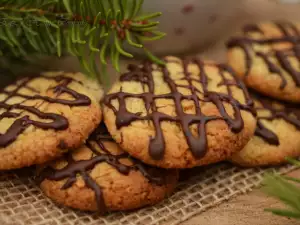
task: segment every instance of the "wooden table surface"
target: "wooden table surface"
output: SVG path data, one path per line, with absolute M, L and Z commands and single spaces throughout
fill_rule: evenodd
M 283 217 L 280 217 L 264 211 L 265 208 L 284 208 L 284 205 L 275 199 L 270 197 L 265 194 L 259 189 L 253 191 L 246 195 L 237 196 L 222 204 L 198 215 L 180 225 L 300 225 L 300 221 L 295 220 Z M 291 176 L 300 177 L 300 168 L 290 173 Z

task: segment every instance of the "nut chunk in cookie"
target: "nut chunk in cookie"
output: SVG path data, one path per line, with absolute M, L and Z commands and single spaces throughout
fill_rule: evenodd
M 122 74 L 119 80 L 113 86 L 109 92 L 104 98 L 103 105 L 104 121 L 113 137 L 121 147 L 131 155 L 149 164 L 165 168 L 189 168 L 200 165 L 210 164 L 224 160 L 243 148 L 253 135 L 256 121 L 253 115 L 253 104 L 243 83 L 235 76 L 233 71 L 228 66 L 210 62 L 203 62 L 197 59 L 185 60 L 174 57 L 165 57 L 166 65 L 160 66 L 147 62 L 141 65 L 129 65 L 127 73 Z
M 67 149 L 77 148 L 87 139 L 90 134 L 100 123 L 102 114 L 98 100 L 100 100 L 99 96 L 94 96 L 97 90 L 98 94 L 102 96 L 102 89 L 96 85 L 89 85 L 85 87 L 85 76 L 79 73 L 70 73 L 54 72 L 32 77 L 26 77 L 7 87 L 0 91 L 0 170 L 4 170 L 20 168 L 46 162 L 59 156 Z
M 110 211 L 121 210 L 130 210 L 157 203 L 172 193 L 178 180 L 178 174 L 176 170 L 167 170 L 155 168 L 144 164 L 131 157 L 126 153 L 116 144 L 108 133 L 105 127 L 101 124 L 90 137 L 84 146 L 74 151 L 69 153 L 64 157 L 46 166 L 40 168 L 38 172 L 38 182 L 40 182 L 41 188 L 47 196 L 59 203 L 70 207 L 88 211 L 97 211 L 103 214 Z
M 253 98 L 255 101 L 255 107 L 257 111 L 257 125 L 254 137 L 249 142 L 244 149 L 232 157 L 231 161 L 242 166 L 262 166 L 282 164 L 287 162 L 286 157 L 300 157 L 300 111 L 299 106 L 279 102 L 257 94 L 252 94 Z
M 277 99 L 299 103 L 300 101 L 300 23 L 280 22 L 275 22 L 273 23 L 268 23 L 252 24 L 246 25 L 240 33 L 233 37 L 227 42 L 228 52 L 228 63 L 246 83 L 250 87 L 263 94 Z

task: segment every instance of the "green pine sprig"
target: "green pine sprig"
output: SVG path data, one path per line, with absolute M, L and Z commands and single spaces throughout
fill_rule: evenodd
M 141 9 L 144 0 L 2 0 L 0 4 L 0 67 L 10 64 L 6 62 L 24 60 L 28 56 L 36 54 L 47 55 L 56 55 L 60 58 L 65 52 L 77 57 L 85 71 L 89 75 L 95 77 L 100 73 L 96 65 L 96 60 L 99 59 L 102 71 L 101 75 L 105 73 L 109 58 L 116 71 L 120 71 L 119 62 L 120 57 L 132 58 L 135 56 L 126 50 L 125 45 L 137 48 L 143 49 L 145 53 L 150 59 L 159 64 L 164 64 L 164 62 L 155 56 L 143 46 L 144 41 L 154 41 L 163 38 L 165 34 L 157 30 L 158 22 L 152 20 L 162 15 L 159 13 L 141 14 Z
M 284 203 L 287 207 L 287 209 L 275 209 L 273 208 L 265 209 L 265 211 L 272 212 L 273 214 L 290 218 L 300 219 L 300 179 L 292 177 L 276 174 L 266 174 L 264 181 L 263 191 L 269 195 L 279 200 Z M 300 167 L 300 161 L 290 158 L 286 159 L 295 166 Z

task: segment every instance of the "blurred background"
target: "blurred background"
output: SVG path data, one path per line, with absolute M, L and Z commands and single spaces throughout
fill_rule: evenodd
M 205 59 L 210 59 L 217 60 L 221 62 L 225 60 L 224 42 L 238 29 L 244 24 L 267 20 L 300 20 L 300 0 L 145 0 L 143 11 L 151 11 L 153 12 L 160 11 L 164 14 L 159 18 L 160 24 L 159 30 L 167 33 L 167 36 L 161 40 L 152 42 L 146 45 L 152 52 L 160 56 L 167 55 L 195 55 Z M 58 59 L 54 58 L 46 58 L 41 60 L 40 64 L 45 64 L 46 69 L 64 70 L 67 71 L 78 71 L 82 69 L 76 58 L 68 57 Z M 109 70 L 110 80 L 110 84 L 118 74 L 111 67 Z M 121 61 L 121 70 L 125 70 L 125 66 L 128 61 Z M 139 60 L 141 56 L 139 52 L 135 52 L 135 60 Z M 135 51 L 135 49 L 130 50 Z

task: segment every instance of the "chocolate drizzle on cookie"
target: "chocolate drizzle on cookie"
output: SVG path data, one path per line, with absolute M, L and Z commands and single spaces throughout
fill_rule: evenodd
M 98 165 L 102 163 L 106 163 L 110 165 L 123 175 L 129 175 L 130 171 L 134 170 L 138 171 L 151 182 L 157 185 L 163 185 L 165 181 L 164 177 L 165 175 L 162 169 L 159 169 L 146 165 L 139 161 L 132 158 L 126 153 L 124 153 L 117 155 L 112 154 L 105 146 L 105 142 L 112 142 L 113 140 L 102 123 L 93 133 L 87 141 L 86 146 L 93 152 L 93 156 L 90 159 L 77 161 L 72 158 L 72 153 L 67 153 L 65 158 L 68 163 L 66 167 L 56 170 L 49 166 L 42 170 L 37 177 L 37 181 L 41 182 L 46 179 L 50 180 L 59 181 L 65 179 L 67 179 L 61 189 L 69 189 L 77 180 L 77 176 L 80 175 L 87 186 L 95 192 L 95 194 L 98 210 L 102 214 L 108 211 L 105 202 L 102 189 L 90 175 L 90 171 Z M 133 164 L 130 166 L 121 163 L 121 159 L 129 159 Z M 101 153 L 98 149 L 101 149 Z
M 300 87 L 300 71 L 293 67 L 289 59 L 291 57 L 295 57 L 300 63 L 300 32 L 296 26 L 288 22 L 274 23 L 278 29 L 282 33 L 282 37 L 266 38 L 253 38 L 249 37 L 249 34 L 254 33 L 259 33 L 264 36 L 263 30 L 257 25 L 252 24 L 247 26 L 243 28 L 244 36 L 242 37 L 235 37 L 229 40 L 227 44 L 227 48 L 232 48 L 239 47 L 243 49 L 245 53 L 246 69 L 245 76 L 249 75 L 253 62 L 253 54 L 262 58 L 266 64 L 270 72 L 276 74 L 280 77 L 282 81 L 279 89 L 283 89 L 287 86 L 287 81 L 284 75 L 283 76 L 283 71 L 290 74 L 297 87 Z M 254 49 L 253 45 L 265 45 L 282 44 L 285 43 L 290 44 L 291 46 L 281 50 L 272 49 L 270 52 L 258 51 Z M 273 58 L 277 61 L 279 65 L 272 60 Z
M 30 100 L 42 100 L 49 103 L 54 103 L 66 105 L 71 106 L 87 106 L 91 104 L 91 100 L 88 97 L 77 92 L 67 86 L 72 82 L 78 82 L 71 78 L 64 76 L 49 77 L 47 76 L 42 76 L 38 77 L 24 78 L 23 80 L 16 84 L 16 88 L 14 90 L 10 91 L 3 89 L 0 93 L 6 95 L 6 98 L 2 101 L 0 101 L 0 110 L 7 110 L 0 114 L 0 120 L 7 118 L 17 118 L 4 134 L 0 134 L 0 147 L 5 147 L 7 146 L 17 139 L 18 136 L 22 133 L 31 125 L 43 129 L 48 129 L 63 130 L 68 128 L 69 124 L 67 118 L 59 114 L 51 113 L 45 113 L 39 110 L 39 106 L 27 106 L 23 104 Z M 55 87 L 51 88 L 56 96 L 52 98 L 53 97 L 44 96 L 37 93 L 38 91 L 29 86 L 30 82 L 37 78 L 41 78 L 49 80 L 54 80 L 59 83 Z M 40 119 L 49 120 L 52 122 L 42 122 L 34 120 L 28 115 L 22 115 L 26 112 L 32 114 L 33 114 Z M 12 104 L 8 103 L 10 99 L 14 98 L 19 97 L 24 99 L 24 101 L 20 103 L 16 104 Z M 73 100 L 59 99 L 58 97 L 65 93 L 70 95 L 74 98 Z M 19 92 L 23 89 L 26 89 L 34 93 L 34 95 L 28 95 L 22 94 Z M 22 112 L 11 112 L 14 110 L 19 110 Z
M 257 125 L 256 129 L 255 134 L 263 139 L 267 142 L 272 145 L 279 145 L 280 143 L 278 136 L 271 130 L 264 125 L 262 121 L 265 120 L 271 121 L 277 119 L 282 119 L 286 121 L 288 123 L 294 125 L 299 131 L 300 129 L 300 108 L 295 105 L 284 103 L 282 103 L 283 108 L 276 108 L 273 103 L 280 103 L 277 101 L 275 101 L 267 97 L 260 95 L 256 93 L 251 93 L 251 94 L 257 101 L 261 103 L 262 107 L 255 107 L 258 113 L 257 120 Z M 259 112 L 260 110 L 264 111 L 268 111 L 269 115 L 267 116 L 259 116 Z
M 150 138 L 149 153 L 152 158 L 156 160 L 160 160 L 164 157 L 165 145 L 164 135 L 161 126 L 161 122 L 166 121 L 177 123 L 181 127 L 189 147 L 194 157 L 199 159 L 205 155 L 207 150 L 207 141 L 206 124 L 210 121 L 217 120 L 221 120 L 225 121 L 233 132 L 238 133 L 243 129 L 244 125 L 240 110 L 245 110 L 253 112 L 252 109 L 253 103 L 243 83 L 238 80 L 231 68 L 225 65 L 211 65 L 218 68 L 221 81 L 218 86 L 226 86 L 227 90 L 227 94 L 213 92 L 208 89 L 209 79 L 205 70 L 205 63 L 195 59 L 194 60 L 174 61 L 167 61 L 167 63 L 175 63 L 182 64 L 184 70 L 182 80 L 188 81 L 188 85 L 179 85 L 172 79 L 167 67 L 159 67 L 158 65 L 156 70 L 151 63 L 147 62 L 140 66 L 134 65 L 128 65 L 128 72 L 120 76 L 120 82 L 131 81 L 135 81 L 147 86 L 149 90 L 148 92 L 137 94 L 123 92 L 121 88 L 120 92 L 108 94 L 104 99 L 104 104 L 111 109 L 112 109 L 116 116 L 116 125 L 119 130 L 122 127 L 130 125 L 133 121 L 152 121 L 155 131 L 155 137 Z M 125 100 L 128 98 L 136 98 L 144 100 L 147 115 L 132 113 L 127 110 Z M 164 82 L 170 87 L 170 93 L 157 95 L 155 92 L 155 86 L 152 72 L 156 71 L 162 71 Z M 159 99 L 170 99 L 174 101 L 174 105 L 177 116 L 171 116 L 159 111 L 155 103 Z M 201 109 L 200 102 L 210 102 L 214 104 L 220 113 L 220 116 L 208 116 L 203 113 Z M 244 94 L 246 103 L 242 104 L 232 97 L 232 85 L 241 90 Z M 182 107 L 182 101 L 186 100 L 193 101 L 195 108 L 195 114 L 187 114 Z M 191 63 L 197 66 L 200 72 L 198 79 L 192 77 L 188 71 L 188 67 Z M 224 103 L 230 104 L 234 112 L 234 118 L 231 118 L 225 110 Z M 185 88 L 191 91 L 191 95 L 185 95 L 178 91 L 178 88 Z M 190 126 L 197 125 L 197 137 L 193 136 Z M 114 107 L 111 102 L 118 99 L 119 108 Z M 202 86 L 202 90 L 195 88 L 194 82 Z M 230 74 L 233 78 L 230 80 L 226 78 L 225 72 Z

